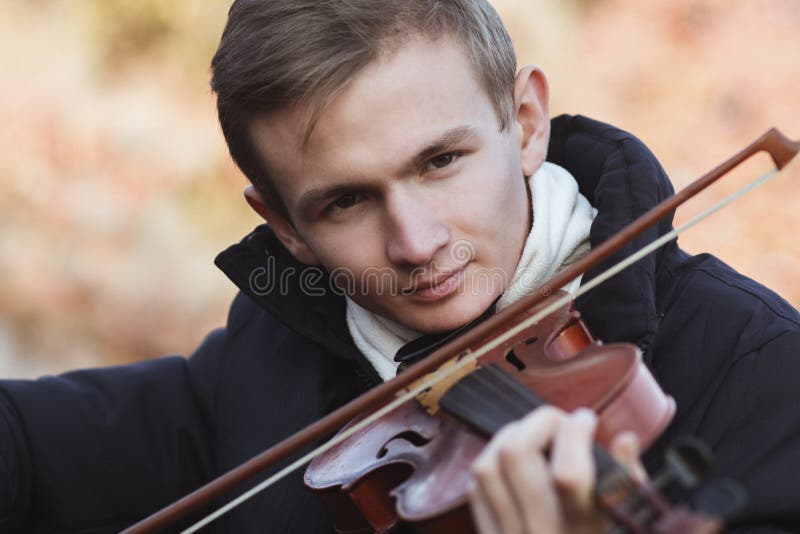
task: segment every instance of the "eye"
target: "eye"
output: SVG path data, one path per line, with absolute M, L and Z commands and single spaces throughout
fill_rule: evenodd
M 355 193 L 347 193 L 340 196 L 329 205 L 330 208 L 335 209 L 344 210 L 349 208 L 356 204 L 361 198 L 359 194 Z
M 432 166 L 438 169 L 445 167 L 451 164 L 458 155 L 454 152 L 447 152 L 439 155 L 432 158 L 429 162 Z

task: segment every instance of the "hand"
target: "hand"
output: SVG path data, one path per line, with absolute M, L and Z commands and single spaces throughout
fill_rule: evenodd
M 603 532 L 607 525 L 606 518 L 594 506 L 595 467 L 591 452 L 596 423 L 596 415 L 588 409 L 578 409 L 570 415 L 549 405 L 534 411 L 524 418 L 505 427 L 494 437 L 472 465 L 474 484 L 470 491 L 470 506 L 476 527 L 481 534 L 553 533 L 572 532 L 582 533 Z M 634 476 L 643 480 L 646 474 L 638 459 L 639 453 L 638 440 L 634 434 L 626 432 L 616 436 L 612 442 L 611 452 Z

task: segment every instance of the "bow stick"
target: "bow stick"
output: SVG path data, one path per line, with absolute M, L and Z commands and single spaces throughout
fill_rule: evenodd
M 122 534 L 142 534 L 155 532 L 171 524 L 313 442 L 338 430 L 357 416 L 383 408 L 342 433 L 197 523 L 184 532 L 194 532 L 301 466 L 359 429 L 444 377 L 445 373 L 427 379 L 406 394 L 385 405 L 399 391 L 424 377 L 458 354 L 474 352 L 473 345 L 494 335 L 493 339 L 458 364 L 465 365 L 504 340 L 539 320 L 552 310 L 562 306 L 565 302 L 555 302 L 523 322 L 518 319 L 549 296 L 552 288 L 560 288 L 602 262 L 683 203 L 715 182 L 743 162 L 760 151 L 768 152 L 777 168 L 694 219 L 668 233 L 581 287 L 580 295 L 675 237 L 681 232 L 774 175 L 788 164 L 800 150 L 800 142 L 793 142 L 774 127 L 748 146 L 677 193 L 661 202 L 586 255 L 545 282 L 537 292 L 525 297 L 442 347 L 395 377 L 377 386 L 300 431 L 182 498 L 125 530 Z M 460 365 L 449 367 L 448 372 L 454 372 Z

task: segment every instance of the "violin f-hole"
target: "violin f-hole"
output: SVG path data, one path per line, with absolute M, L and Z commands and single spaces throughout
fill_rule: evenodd
M 394 436 L 385 443 L 376 454 L 377 459 L 383 458 L 388 452 L 390 444 L 397 441 L 404 441 L 409 443 L 416 447 L 422 447 L 429 443 L 431 439 L 411 430 L 402 432 Z
M 513 365 L 519 372 L 523 371 L 526 367 L 525 363 L 515 354 L 513 350 L 512 350 L 507 353 L 505 357 L 506 361 Z

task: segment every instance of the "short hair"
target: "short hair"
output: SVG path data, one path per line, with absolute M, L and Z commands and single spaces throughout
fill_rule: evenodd
M 495 109 L 502 129 L 511 125 L 513 110 L 513 88 L 516 60 L 511 40 L 497 13 L 486 0 L 236 0 L 231 7 L 219 47 L 213 58 L 211 87 L 217 96 L 218 118 L 232 158 L 255 187 L 265 196 L 272 206 L 288 217 L 285 207 L 270 179 L 267 164 L 255 150 L 250 129 L 254 119 L 299 104 L 309 104 L 309 113 L 305 141 L 309 137 L 320 114 L 360 71 L 382 54 L 398 49 L 408 37 L 419 35 L 435 39 L 445 35 L 452 36 L 462 45 Z

